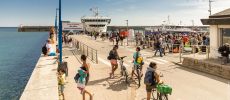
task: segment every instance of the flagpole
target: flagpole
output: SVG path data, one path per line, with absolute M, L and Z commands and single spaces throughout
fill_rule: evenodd
M 59 59 L 60 64 L 62 64 L 62 26 L 61 13 L 61 0 L 59 0 L 59 35 L 58 33 L 59 37 L 58 39 L 60 40 L 58 40 L 59 52 L 60 52 Z

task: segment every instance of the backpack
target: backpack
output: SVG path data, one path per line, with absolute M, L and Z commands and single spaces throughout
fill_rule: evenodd
M 142 64 L 143 61 L 143 57 L 139 56 L 139 53 L 136 52 L 136 56 L 135 61 L 140 64 Z
M 47 54 L 48 51 L 46 47 L 46 43 L 42 48 L 42 52 L 44 55 Z
M 116 55 L 114 51 L 113 53 L 113 50 L 111 50 L 108 57 L 106 58 L 109 59 L 107 60 L 116 59 Z
M 75 82 L 78 83 L 78 79 L 80 78 L 80 74 L 78 73 L 77 73 L 74 78 Z
M 156 85 L 156 79 L 154 75 L 155 72 L 149 71 L 148 70 L 145 74 L 144 80 L 144 84 L 153 86 Z

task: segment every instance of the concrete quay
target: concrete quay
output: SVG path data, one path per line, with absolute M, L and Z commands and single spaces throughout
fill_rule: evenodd
M 58 84 L 56 72 L 57 72 L 57 64 L 55 64 L 53 63 L 57 60 L 52 58 L 55 58 L 53 57 L 42 57 L 42 55 L 39 59 L 27 84 L 22 95 L 21 94 L 20 100 L 59 100 L 58 89 Z

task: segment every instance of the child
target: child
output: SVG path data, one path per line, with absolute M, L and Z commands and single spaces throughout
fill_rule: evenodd
M 79 90 L 80 89 L 81 90 L 81 94 L 83 94 L 85 88 L 86 80 L 87 75 L 83 69 L 81 68 L 79 71 L 78 69 L 78 73 L 80 77 L 79 78 L 77 82 L 77 86 Z
M 59 89 L 61 93 L 62 97 L 63 95 L 63 100 L 64 100 L 64 91 L 65 79 L 65 75 L 63 70 L 61 68 L 58 72 L 58 81 Z

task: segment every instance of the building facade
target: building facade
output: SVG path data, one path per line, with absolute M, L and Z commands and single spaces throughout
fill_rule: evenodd
M 204 25 L 210 25 L 210 57 L 213 58 L 217 58 L 219 54 L 218 52 L 218 48 L 223 45 L 223 44 L 228 43 L 230 44 L 230 8 L 228 9 L 227 9 L 218 13 L 214 14 L 208 17 L 210 18 L 206 19 L 201 19 L 201 21 L 203 24 Z

